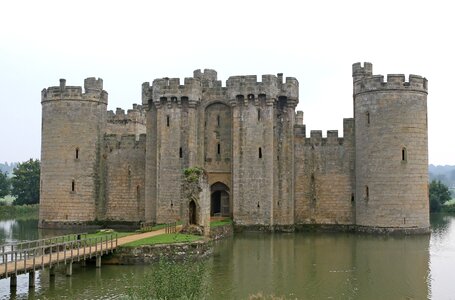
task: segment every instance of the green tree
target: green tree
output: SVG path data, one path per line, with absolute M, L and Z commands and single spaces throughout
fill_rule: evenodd
M 40 174 L 40 161 L 31 159 L 30 160 L 19 164 L 17 166 L 13 171 L 13 177 L 11 178 L 12 188 L 11 194 L 16 197 L 13 203 L 15 205 L 34 204 L 39 203 L 39 196 Z
M 449 190 L 447 186 L 440 181 L 438 180 L 434 180 L 430 182 L 429 190 L 430 212 L 438 212 L 440 211 L 443 204 L 451 199 L 451 195 Z
M 2 198 L 10 194 L 10 182 L 6 172 L 4 173 L 0 171 L 0 198 Z

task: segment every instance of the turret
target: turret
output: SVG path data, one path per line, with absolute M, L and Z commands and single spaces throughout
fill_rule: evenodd
M 102 214 L 100 168 L 100 153 L 106 120 L 106 111 L 108 95 L 103 89 L 103 79 L 87 78 L 84 83 L 84 93 L 81 86 L 66 86 L 66 79 L 60 79 L 59 86 L 50 87 L 42 90 L 42 133 L 41 166 L 40 227 L 80 224 L 86 222 L 93 221 Z
M 428 189 L 427 191 L 428 175 L 427 94 L 427 79 L 411 74 L 407 82 L 404 75 L 396 74 L 387 75 L 387 81 L 380 75 L 372 75 L 372 65 L 366 62 L 363 67 L 358 63 L 353 65 L 353 72 L 356 160 L 356 191 L 355 195 L 356 209 L 356 222 L 360 229 L 369 230 L 404 231 L 425 232 L 429 227 Z

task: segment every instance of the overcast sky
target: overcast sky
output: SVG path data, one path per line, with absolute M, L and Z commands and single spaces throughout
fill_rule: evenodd
M 298 110 L 304 111 L 307 130 L 323 130 L 338 129 L 342 134 L 342 119 L 353 116 L 351 63 L 372 61 L 374 74 L 401 73 L 422 75 L 429 80 L 428 110 L 429 124 L 429 161 L 433 164 L 455 164 L 455 139 L 453 134 L 455 106 L 452 72 L 455 68 L 453 34 L 455 23 L 449 1 L 284 1 L 236 1 L 201 1 L 197 0 L 173 1 L 25 1 L 15 0 L 0 2 L 0 162 L 24 161 L 30 158 L 40 158 L 41 107 L 40 91 L 49 86 L 58 86 L 60 78 L 67 78 L 67 85 L 83 85 L 84 78 L 93 76 L 103 78 L 105 90 L 109 93 L 109 109 L 120 107 L 127 109 L 141 101 L 141 83 L 163 77 L 190 77 L 195 69 L 211 68 L 218 71 L 218 77 L 224 82 L 231 75 L 257 75 L 282 73 L 286 76 L 296 77 L 300 83 L 300 96 Z

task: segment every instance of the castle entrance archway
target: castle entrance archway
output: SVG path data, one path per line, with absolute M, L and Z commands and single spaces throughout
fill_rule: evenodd
M 211 216 L 218 216 L 229 217 L 231 209 L 230 208 L 230 203 L 229 188 L 224 184 L 220 182 L 216 182 L 211 187 L 211 201 L 210 212 Z

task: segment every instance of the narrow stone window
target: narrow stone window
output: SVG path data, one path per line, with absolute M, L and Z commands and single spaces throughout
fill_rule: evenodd
M 261 111 L 259 108 L 257 111 L 257 117 L 258 123 L 261 119 Z
M 140 185 L 137 185 L 136 190 L 136 199 L 139 203 L 140 199 Z
M 217 125 L 219 128 L 220 124 L 220 117 L 221 116 L 217 115 Z
M 354 203 L 355 202 L 355 198 L 354 193 L 351 193 L 351 202 Z
M 368 201 L 369 199 L 369 187 L 367 186 L 365 186 L 365 200 Z
M 258 157 L 261 158 L 262 158 L 262 151 L 261 147 L 259 147 L 258 152 Z
M 75 190 L 75 180 L 72 180 L 71 187 L 71 191 L 74 192 Z
M 170 125 L 170 117 L 168 114 L 166 117 L 166 124 L 168 128 Z
M 407 162 L 407 151 L 406 147 L 403 147 L 401 152 L 402 162 Z
M 75 159 L 79 159 L 79 148 L 76 148 L 75 151 Z
M 221 151 L 220 144 L 219 142 L 217 145 L 217 154 L 220 154 Z
M 367 110 L 366 115 L 367 126 L 368 125 L 370 125 L 370 114 Z
M 179 151 L 179 157 L 182 158 L 183 156 L 182 146 L 181 148 L 180 146 Z

